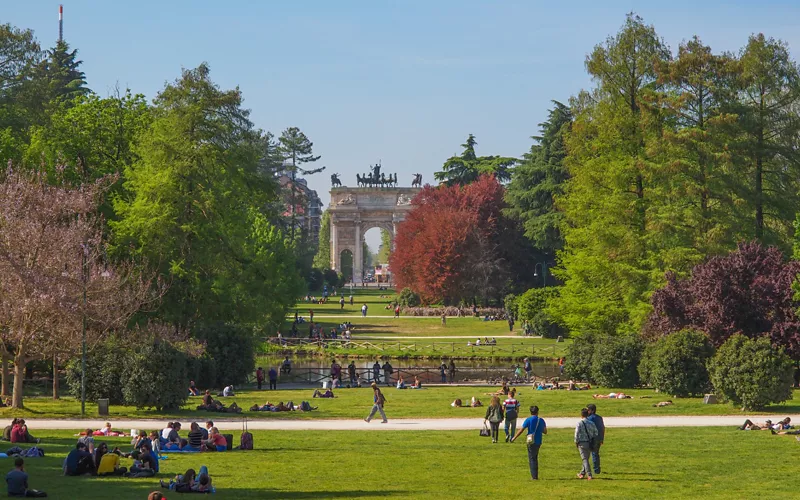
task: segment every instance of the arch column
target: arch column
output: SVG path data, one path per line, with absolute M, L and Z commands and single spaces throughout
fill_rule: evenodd
M 353 271 L 353 282 L 359 284 L 362 282 L 363 274 L 363 244 L 362 239 L 363 237 L 361 229 L 361 222 L 358 218 L 354 223 L 355 241 Z
M 330 235 L 331 255 L 334 257 L 330 260 L 331 268 L 332 269 L 337 271 L 341 271 L 341 259 L 339 254 L 338 235 L 337 227 L 336 222 L 336 218 L 332 216 L 330 219 L 330 229 L 331 233 Z

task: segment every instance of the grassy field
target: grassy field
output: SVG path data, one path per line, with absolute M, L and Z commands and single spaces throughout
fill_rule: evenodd
M 194 454 L 174 454 L 160 463 L 161 475 L 144 479 L 72 477 L 61 476 L 61 462 L 74 443 L 73 432 L 59 431 L 40 434 L 47 457 L 26 460 L 30 486 L 46 490 L 52 499 L 144 499 L 149 492 L 158 489 L 158 478 L 168 478 L 189 469 L 207 465 L 220 499 L 274 498 L 291 499 L 330 498 L 485 498 L 502 496 L 516 498 L 575 498 L 585 496 L 605 498 L 796 498 L 798 488 L 795 461 L 799 444 L 790 436 L 774 436 L 764 432 L 740 432 L 730 428 L 649 428 L 641 429 L 614 429 L 608 431 L 602 455 L 603 473 L 591 482 L 574 478 L 581 464 L 569 430 L 549 430 L 540 453 L 540 482 L 530 481 L 525 444 L 492 444 L 475 432 L 403 431 L 365 432 L 356 431 L 254 432 L 255 451 Z M 108 439 L 109 444 L 128 445 L 128 439 Z M 11 460 L 4 460 L 7 470 L 12 469 Z M 122 459 L 122 465 L 130 467 L 130 460 Z
M 520 387 L 518 397 L 524 407 L 536 404 L 549 416 L 574 416 L 580 408 L 591 402 L 595 402 L 604 416 L 738 415 L 739 409 L 727 404 L 704 405 L 701 398 L 674 399 L 674 406 L 654 409 L 653 404 L 667 398 L 651 390 L 624 390 L 636 398 L 620 400 L 593 400 L 591 396 L 594 392 L 607 394 L 611 389 L 601 388 L 591 391 L 535 391 L 527 387 Z M 224 398 L 226 405 L 234 401 L 245 410 L 255 403 L 262 405 L 266 402 L 292 401 L 297 404 L 306 399 L 319 410 L 310 413 L 296 412 L 244 412 L 249 418 L 286 419 L 364 418 L 372 406 L 372 393 L 368 388 L 335 390 L 335 399 L 312 399 L 313 389 L 268 391 L 243 391 L 233 398 Z M 456 398 L 468 401 L 473 395 L 488 404 L 490 397 L 485 395 L 495 387 L 464 386 L 460 387 L 432 387 L 422 390 L 399 390 L 387 387 L 384 391 L 387 398 L 386 412 L 390 418 L 447 418 L 482 417 L 486 408 L 454 408 L 449 405 Z M 74 418 L 79 415 L 80 403 L 68 397 L 57 401 L 42 397 L 26 399 L 26 410 L 19 411 L 8 408 L 0 408 L 0 419 L 10 420 L 16 416 L 47 418 Z M 114 418 L 150 418 L 213 419 L 236 418 L 231 414 L 201 412 L 195 409 L 201 399 L 193 396 L 183 410 L 160 413 L 153 410 L 137 410 L 133 407 L 111 405 L 109 419 L 113 422 Z M 778 415 L 800 413 L 800 397 L 795 391 L 795 398 L 784 404 L 771 406 L 764 413 Z M 87 415 L 96 419 L 96 405 L 87 403 Z

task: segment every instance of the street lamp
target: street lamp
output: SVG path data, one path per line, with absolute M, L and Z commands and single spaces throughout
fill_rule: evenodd
M 543 288 L 546 288 L 547 284 L 546 282 L 547 276 L 547 266 L 546 262 L 536 263 L 534 270 L 534 277 L 538 279 L 539 275 L 537 270 L 540 266 L 542 270 L 543 285 Z

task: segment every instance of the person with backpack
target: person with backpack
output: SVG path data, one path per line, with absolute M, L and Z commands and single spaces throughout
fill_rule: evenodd
M 587 420 L 591 421 L 597 427 L 598 435 L 591 453 L 592 462 L 594 474 L 600 474 L 601 471 L 600 466 L 600 454 L 599 456 L 600 448 L 604 442 L 605 428 L 603 418 L 595 412 L 597 412 L 596 404 L 590 404 L 586 406 L 589 413 Z
M 387 423 L 388 421 L 385 413 L 383 408 L 385 404 L 386 400 L 377 383 L 374 382 L 370 385 L 373 390 L 373 406 L 371 411 L 369 415 L 365 420 L 368 424 L 371 420 L 377 411 L 379 412 L 382 418 L 382 423 Z
M 268 373 L 269 379 L 269 384 L 270 390 L 277 390 L 277 381 L 278 375 L 277 371 L 274 367 L 270 367 L 270 369 Z
M 516 426 L 520 404 L 518 400 L 515 399 L 516 390 L 512 389 L 506 400 L 502 403 L 505 411 L 505 424 L 504 428 L 505 440 L 507 443 L 514 434 L 516 430 Z
M 538 416 L 539 410 L 538 406 L 531 406 L 530 409 L 531 416 L 527 418 L 523 423 L 517 434 L 512 437 L 510 441 L 512 443 L 517 439 L 522 432 L 527 430 L 527 446 L 529 462 L 529 466 L 532 480 L 538 480 L 538 458 L 539 450 L 542 444 L 542 438 L 543 434 L 547 434 L 546 422 Z
M 589 459 L 592 449 L 594 449 L 596 440 L 598 436 L 598 432 L 597 428 L 593 422 L 588 419 L 589 411 L 586 407 L 581 410 L 581 419 L 575 427 L 574 441 L 579 452 L 582 462 L 582 467 L 581 472 L 576 476 L 580 479 L 586 477 L 587 481 L 592 479 L 592 470 L 589 465 Z
M 384 378 L 385 378 L 384 382 L 387 386 L 391 386 L 392 384 L 391 380 L 391 376 L 393 373 L 393 368 L 387 359 L 382 368 L 384 372 Z
M 264 372 L 262 367 L 258 367 L 257 372 L 256 370 L 257 388 L 258 390 L 262 390 L 262 386 L 264 379 Z
M 492 443 L 497 443 L 498 440 L 499 428 L 500 423 L 504 421 L 504 414 L 502 405 L 500 403 L 499 397 L 493 396 L 490 404 L 486 411 L 484 422 L 484 426 L 488 419 L 491 429 L 491 433 Z

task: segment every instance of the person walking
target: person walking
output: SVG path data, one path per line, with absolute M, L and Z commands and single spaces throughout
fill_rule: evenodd
M 361 306 L 362 317 L 367 317 L 368 307 L 366 303 L 364 304 Z
M 565 358 L 564 357 L 560 357 L 558 362 L 559 368 L 559 375 L 562 376 L 563 376 L 564 372 Z
M 394 316 L 395 318 L 399 318 L 400 316 L 400 306 L 398 305 L 396 305 L 394 311 Z
M 591 455 L 594 474 L 600 474 L 601 470 L 600 459 L 600 449 L 604 441 L 605 429 L 603 418 L 595 412 L 597 412 L 596 404 L 590 404 L 586 406 L 589 413 L 587 420 L 592 422 L 597 429 L 598 435 L 595 441 L 594 446 L 591 452 Z
M 313 323 L 314 319 L 314 313 L 313 309 L 310 309 L 309 312 L 310 323 L 314 324 Z
M 354 296 L 351 294 L 349 297 L 349 302 L 350 306 L 353 306 L 354 304 Z
M 447 366 L 444 360 L 443 360 L 439 368 L 441 379 L 441 383 L 447 383 Z
M 358 384 L 357 372 L 355 364 L 355 362 L 351 360 L 350 364 L 348 366 L 348 373 L 350 381 L 351 387 L 356 387 Z
M 340 298 L 340 302 L 339 300 L 340 305 L 340 309 L 343 310 L 345 305 L 345 300 L 343 296 L 341 297 Z
M 484 426 L 488 419 L 491 429 L 491 433 L 492 443 L 497 443 L 498 440 L 499 428 L 500 423 L 504 421 L 504 414 L 502 405 L 500 403 L 499 397 L 493 396 L 490 404 L 486 411 L 484 422 Z
M 587 481 L 592 479 L 592 471 L 589 465 L 589 458 L 598 434 L 597 428 L 594 423 L 588 420 L 589 412 L 586 407 L 581 410 L 581 419 L 576 426 L 574 436 L 574 441 L 579 452 L 582 462 L 582 467 L 581 472 L 576 476 L 580 479 L 586 477 Z
M 539 410 L 538 406 L 530 406 L 530 416 L 526 418 L 516 435 L 511 438 L 512 444 L 522 432 L 527 430 L 527 447 L 530 471 L 532 480 L 538 480 L 538 456 L 542 441 L 543 434 L 547 434 L 546 422 L 538 416 Z
M 365 420 L 368 424 L 371 420 L 377 411 L 379 412 L 382 418 L 382 423 L 387 423 L 388 421 L 385 413 L 383 408 L 386 400 L 380 389 L 377 384 L 374 382 L 370 385 L 373 390 L 373 406 L 371 411 L 369 415 Z
M 512 389 L 507 398 L 503 403 L 504 411 L 505 409 L 505 426 L 504 424 L 505 441 L 509 443 L 510 437 L 513 437 L 516 430 L 516 426 L 520 404 L 518 400 L 515 398 L 516 390 Z
M 274 367 L 270 367 L 270 369 L 268 373 L 269 379 L 269 384 L 270 390 L 277 390 L 277 381 L 278 375 L 277 371 Z
M 257 371 L 256 372 L 257 386 L 258 390 L 262 390 L 262 386 L 264 379 L 264 372 L 262 367 L 258 367 Z
M 456 371 L 456 367 L 453 359 L 451 359 L 448 370 L 449 372 L 449 383 L 451 384 L 453 383 Z
M 380 383 L 380 377 L 381 365 L 380 365 L 378 360 L 376 360 L 372 368 L 374 381 L 376 383 Z

